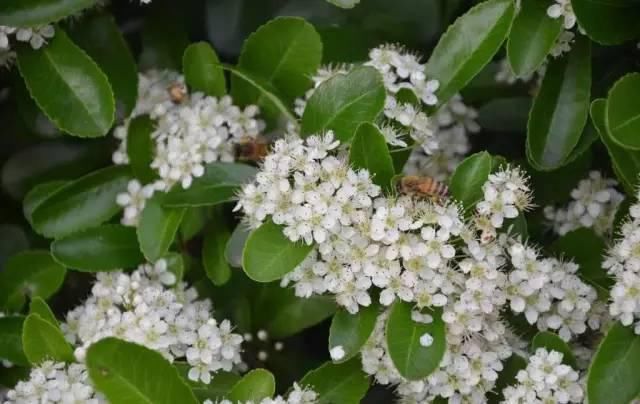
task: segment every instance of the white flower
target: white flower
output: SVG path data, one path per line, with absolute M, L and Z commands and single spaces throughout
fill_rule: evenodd
M 547 15 L 552 18 L 555 19 L 562 17 L 564 20 L 564 28 L 567 30 L 573 28 L 576 23 L 576 17 L 572 7 L 571 0 L 555 0 L 556 4 L 549 6 L 547 10 Z
M 339 345 L 336 346 L 330 349 L 330 354 L 331 358 L 335 361 L 339 361 L 345 357 L 345 352 L 343 346 Z
M 427 333 L 424 333 L 419 339 L 420 345 L 424 347 L 428 347 L 432 345 L 434 340 L 431 334 Z
M 569 52 L 571 50 L 571 46 L 574 40 L 575 36 L 573 32 L 565 30 L 561 33 L 556 42 L 553 48 L 551 49 L 550 54 L 554 57 L 559 57 L 565 53 Z
M 124 213 L 121 221 L 123 225 L 132 226 L 136 226 L 138 222 L 141 213 L 145 206 L 147 200 L 153 196 L 155 189 L 152 184 L 142 186 L 139 181 L 134 179 L 130 181 L 127 186 L 127 192 L 117 194 L 116 203 L 124 208 Z

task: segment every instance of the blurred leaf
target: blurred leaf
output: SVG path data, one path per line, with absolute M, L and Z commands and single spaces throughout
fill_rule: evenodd
M 199 42 L 190 45 L 185 51 L 182 64 L 186 82 L 193 91 L 201 91 L 210 96 L 220 97 L 226 94 L 226 80 L 217 55 L 211 46 L 205 42 Z
M 8 316 L 4 317 L 0 317 L 0 359 L 8 360 L 12 363 L 19 366 L 28 366 L 29 362 L 24 354 L 22 344 L 22 331 L 25 318 L 21 316 Z
M 450 182 L 449 190 L 452 197 L 463 204 L 465 210 L 470 210 L 483 195 L 482 186 L 487 180 L 492 168 L 492 158 L 490 154 L 486 152 L 479 152 L 468 157 L 459 164 L 452 176 Z
M 246 225 L 238 224 L 232 233 L 225 250 L 225 260 L 233 267 L 238 268 L 242 267 L 242 254 L 247 240 L 250 234 L 250 230 Z
M 616 82 L 609 92 L 606 107 L 605 123 L 612 140 L 625 149 L 640 150 L 640 115 L 640 109 L 638 106 L 640 103 L 640 73 L 633 73 L 625 76 Z
M 72 135 L 82 137 L 98 137 L 106 135 L 114 121 L 115 103 L 112 88 L 106 76 L 89 56 L 70 40 L 61 28 L 56 28 L 56 35 L 48 44 L 37 51 L 27 44 L 17 48 L 17 58 L 20 72 L 31 95 L 42 110 L 58 128 Z
M 202 257 L 205 270 L 208 277 L 215 285 L 219 286 L 228 282 L 231 276 L 231 269 L 224 256 L 226 246 L 231 236 L 230 232 L 222 220 L 218 220 L 205 232 L 202 253 Z
M 345 75 L 339 74 L 323 82 L 314 92 L 308 101 L 300 123 L 303 137 L 324 132 L 330 130 L 334 130 L 336 139 L 344 143 L 350 141 L 360 124 L 364 122 L 373 122 L 383 110 L 386 92 L 380 75 L 373 67 L 358 67 Z
M 0 272 L 2 272 L 9 257 L 19 252 L 29 248 L 29 241 L 23 229 L 17 225 L 7 224 L 0 224 Z
M 89 347 L 86 356 L 86 363 L 92 383 L 99 392 L 103 393 L 110 403 L 117 404 L 147 403 L 160 404 L 173 404 L 177 403 L 192 404 L 197 404 L 198 401 L 187 384 L 180 376 L 176 368 L 163 357 L 160 353 L 142 346 L 110 337 L 103 339 Z
M 145 261 L 139 249 L 135 228 L 118 225 L 112 225 L 108 224 L 86 230 L 55 240 L 51 246 L 52 253 L 57 261 L 72 269 L 85 272 L 109 271 L 120 270 L 124 268 L 134 268 Z
M 469 83 L 491 60 L 498 51 L 508 34 L 515 14 L 513 0 L 488 0 L 477 5 L 455 21 L 440 39 L 429 60 L 426 67 L 426 73 L 427 77 L 438 80 L 441 85 L 437 93 L 440 105 L 445 102 Z
M 571 4 L 577 18 L 580 28 L 584 30 L 589 37 L 595 41 L 607 45 L 618 44 L 631 39 L 637 39 L 640 34 L 640 26 L 637 24 L 640 19 L 640 3 L 633 0 L 571 0 Z
M 566 202 L 570 197 L 570 193 L 580 180 L 586 176 L 591 166 L 592 159 L 590 153 L 583 153 L 573 161 L 564 166 L 552 171 L 538 171 L 533 168 L 528 170 L 530 175 L 532 187 L 535 191 L 533 197 L 537 206 L 545 206 L 550 204 Z
M 291 241 L 284 235 L 282 226 L 274 224 L 271 220 L 269 220 L 256 229 L 252 231 L 247 240 L 243 252 L 242 266 L 245 272 L 252 280 L 259 282 L 270 282 L 281 278 L 291 271 L 301 263 L 313 249 L 313 245 L 308 245 L 301 241 L 295 243 Z
M 527 156 L 531 164 L 539 170 L 553 170 L 565 164 L 570 154 L 577 144 L 587 121 L 590 98 L 591 76 L 591 59 L 590 42 L 582 37 L 578 36 L 569 54 L 550 62 L 544 78 L 540 90 L 535 98 L 528 123 L 527 140 Z
M 625 327 L 616 322 L 609 330 L 599 346 L 592 360 L 587 377 L 587 399 L 592 403 L 625 404 L 632 402 L 640 393 L 640 335 L 635 334 L 633 327 Z
M 391 308 L 386 327 L 386 341 L 389 355 L 398 372 L 408 380 L 419 380 L 425 378 L 437 369 L 444 355 L 447 346 L 444 323 L 441 318 L 441 310 L 433 311 L 423 310 L 422 313 L 429 313 L 433 318 L 433 322 L 429 324 L 415 322 L 412 318 L 412 304 L 400 301 L 396 301 Z M 434 342 L 429 346 L 423 346 L 420 341 L 425 334 L 430 334 Z
M 148 261 L 154 262 L 166 254 L 174 240 L 183 217 L 186 208 L 172 208 L 163 206 L 162 199 L 165 195 L 160 193 L 147 200 L 144 208 L 141 214 L 137 230 L 137 236 L 141 250 Z
M 57 327 L 60 326 L 58 322 L 50 308 L 47 304 L 41 297 L 36 297 L 31 300 L 29 307 L 29 315 L 34 313 L 40 316 L 44 320 Z
M 173 273 L 178 281 L 182 280 L 184 275 L 185 269 L 185 261 L 182 254 L 177 253 L 173 252 L 169 252 L 161 258 L 166 261 L 168 271 Z
M 61 330 L 56 326 L 52 324 L 38 315 L 33 313 L 28 315 L 24 322 L 22 336 L 22 343 L 25 355 L 31 364 L 36 365 L 46 360 L 52 360 L 62 362 L 73 362 L 75 361 L 72 349 L 70 345 L 66 340 Z
M 69 181 L 59 180 L 57 181 L 52 181 L 43 183 L 36 186 L 28 192 L 23 201 L 23 212 L 25 217 L 30 224 L 32 224 L 32 216 L 34 211 L 38 207 L 47 199 L 64 186 L 68 184 Z
M 349 63 L 367 60 L 369 51 L 375 44 L 375 39 L 357 24 L 346 26 L 324 26 L 316 27 L 322 39 L 323 47 L 323 64 L 334 63 Z
M 153 68 L 159 69 L 163 68 L 177 71 L 181 71 L 182 58 L 185 50 L 189 44 L 189 39 L 182 18 L 182 9 L 170 6 L 170 2 L 157 2 L 151 7 L 151 11 L 146 15 L 143 26 L 142 35 L 142 52 L 139 57 L 139 64 L 142 71 Z
M 339 363 L 345 362 L 357 355 L 364 344 L 366 343 L 374 329 L 380 310 L 379 304 L 372 304 L 367 307 L 362 307 L 356 314 L 351 314 L 344 309 L 340 309 L 333 317 L 330 329 L 329 340 L 329 351 L 338 346 L 342 347 L 345 353 L 344 357 L 340 359 L 333 359 L 334 362 Z
M 360 0 L 326 0 L 330 3 L 338 7 L 346 9 L 350 9 L 353 8 L 360 3 Z
M 300 18 L 290 17 L 279 17 L 262 26 L 245 41 L 238 63 L 238 68 L 251 74 L 277 90 L 287 104 L 291 104 L 296 97 L 302 96 L 311 84 L 311 76 L 316 73 L 322 59 L 322 43 L 320 37 L 312 25 Z M 261 108 L 262 115 L 273 120 L 278 116 L 278 109 L 258 89 L 232 75 L 231 94 L 235 102 L 241 105 L 255 104 Z
M 532 74 L 542 65 L 563 30 L 562 18 L 549 18 L 547 14 L 548 1 L 538 0 L 529 0 L 522 2 L 521 9 L 514 20 L 507 44 L 507 52 L 510 65 L 516 75 L 522 77 Z
M 549 351 L 555 351 L 563 354 L 563 363 L 570 366 L 574 369 L 578 369 L 575 358 L 569 345 L 557 335 L 553 333 L 545 331 L 537 333 L 534 337 L 531 344 L 534 351 L 539 348 L 544 348 Z
M 316 404 L 359 404 L 369 389 L 369 376 L 363 372 L 360 360 L 357 358 L 345 363 L 337 364 L 327 362 L 306 374 L 300 382 L 301 386 L 308 386 L 319 395 Z
M 207 165 L 203 176 L 195 179 L 190 187 L 187 190 L 177 186 L 167 193 L 162 202 L 165 207 L 180 207 L 211 206 L 222 203 L 228 202 L 235 199 L 237 193 L 241 186 L 251 181 L 257 172 L 256 168 L 248 165 L 235 163 L 224 163 L 220 162 Z
M 46 299 L 52 296 L 62 286 L 66 273 L 65 268 L 56 262 L 48 251 L 34 250 L 29 250 L 17 254 L 9 258 L 4 271 L 0 272 L 0 307 L 5 305 L 9 300 L 17 294 L 31 297 L 29 298 L 40 297 Z
M 75 14 L 85 9 L 95 5 L 96 0 L 3 0 L 0 3 L 0 25 L 5 25 L 15 27 L 28 27 L 47 24 Z
M 152 134 L 154 130 L 154 124 L 147 115 L 142 115 L 134 118 L 129 122 L 126 140 L 126 150 L 129 160 L 129 164 L 135 177 L 143 183 L 149 183 L 157 178 L 157 174 L 151 167 L 155 152 L 154 147 L 154 142 L 152 139 Z
M 130 178 L 130 169 L 126 166 L 111 166 L 88 174 L 62 187 L 38 206 L 33 213 L 33 227 L 36 232 L 50 238 L 63 236 L 81 230 L 98 225 L 110 219 L 122 209 L 116 202 L 116 196 L 126 189 L 126 185 Z
M 180 227 L 180 238 L 184 241 L 189 241 L 198 235 L 205 227 L 210 216 L 208 207 L 192 207 L 186 209 Z
M 350 148 L 349 157 L 349 161 L 352 166 L 357 169 L 365 169 L 371 174 L 373 182 L 388 192 L 392 186 L 391 181 L 395 173 L 392 159 L 384 136 L 376 125 L 366 122 L 358 126 Z
M 124 107 L 124 116 L 129 116 L 136 104 L 138 87 L 138 76 L 136 63 L 126 41 L 112 16 L 107 14 L 98 14 L 93 16 L 85 17 L 71 26 L 70 35 L 76 44 L 82 48 L 98 65 L 105 73 L 112 87 L 116 99 L 121 102 Z
M 482 105 L 478 110 L 478 123 L 483 130 L 494 132 L 525 132 L 532 102 L 530 98 L 524 97 L 510 97 L 508 98 L 495 98 Z
M 260 402 L 265 398 L 269 398 L 273 396 L 275 392 L 275 380 L 272 374 L 268 371 L 264 369 L 254 369 L 248 373 L 239 381 L 232 388 L 228 398 L 234 402 L 244 402 L 248 401 L 255 402 Z

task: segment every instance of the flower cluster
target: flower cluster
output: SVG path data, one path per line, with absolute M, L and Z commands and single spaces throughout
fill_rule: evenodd
M 622 324 L 628 326 L 634 324 L 636 334 L 640 334 L 640 225 L 640 203 L 638 201 L 630 207 L 628 220 L 622 225 L 618 239 L 608 252 L 608 256 L 603 263 L 603 267 L 615 278 L 615 283 L 610 293 L 611 301 L 609 309 L 612 316 L 620 320 Z M 640 199 L 640 191 L 635 196 Z
M 563 17 L 563 24 L 565 29 L 568 30 L 572 29 L 575 25 L 577 21 L 571 2 L 571 0 L 555 0 L 555 4 L 548 7 L 547 12 L 548 16 L 554 19 Z
M 424 73 L 424 64 L 420 63 L 420 58 L 397 45 L 386 44 L 371 50 L 369 54 L 369 59 L 363 64 L 373 67 L 382 75 L 387 95 L 384 109 L 385 121 L 380 128 L 390 146 L 407 147 L 409 141 L 421 147 L 425 154 L 433 154 L 438 148 L 438 143 L 434 133 L 435 126 L 422 110 L 422 106 L 434 106 L 439 102 L 435 94 L 439 86 L 438 80 L 429 80 Z M 308 100 L 319 85 L 338 74 L 347 74 L 352 66 L 346 65 L 322 67 L 313 77 L 314 87 L 307 92 L 305 98 L 296 100 L 296 113 L 301 116 Z M 402 100 L 399 94 L 401 90 L 410 91 L 417 100 L 418 105 Z
M 217 402 L 216 404 L 314 404 L 318 402 L 318 394 L 313 389 L 308 386 L 302 387 L 297 383 L 294 383 L 286 398 L 279 395 L 273 398 L 264 398 L 258 402 L 250 401 L 245 402 L 233 401 L 226 399 Z M 202 404 L 213 404 L 211 400 L 205 400 Z
M 213 319 L 210 300 L 198 300 L 196 291 L 177 281 L 175 276 L 167 267 L 166 260 L 160 260 L 153 265 L 146 263 L 130 274 L 118 271 L 99 273 L 91 294 L 84 304 L 69 312 L 61 326 L 67 340 L 75 346 L 75 357 L 83 362 L 88 347 L 102 338 L 115 337 L 142 345 L 159 352 L 172 361 L 178 358 L 185 358 L 190 367 L 188 375 L 190 379 L 209 383 L 213 374 L 220 370 L 230 371 L 241 362 L 240 347 L 242 336 L 232 333 L 232 327 L 228 319 L 219 323 Z
M 538 348 L 535 353 L 529 359 L 526 369 L 520 370 L 516 376 L 517 384 L 507 387 L 503 390 L 504 404 L 566 403 L 583 403 L 584 392 L 579 379 L 579 373 L 571 367 L 562 363 L 563 354 L 559 352 L 542 348 Z
M 19 28 L 0 25 L 0 67 L 9 65 L 15 58 L 15 53 L 11 47 L 11 37 L 20 42 L 29 43 L 33 49 L 40 49 L 47 41 L 55 35 L 55 28 L 51 25 L 46 25 L 28 28 Z
M 99 393 L 95 392 L 90 382 L 86 368 L 83 364 L 68 364 L 46 361 L 31 369 L 28 380 L 18 382 L 14 388 L 7 393 L 5 404 L 57 403 L 107 404 L 107 400 Z
M 624 197 L 621 193 L 616 190 L 617 183 L 614 179 L 604 178 L 599 171 L 591 171 L 588 178 L 581 180 L 576 188 L 571 191 L 571 200 L 566 207 L 558 208 L 548 205 L 544 210 L 545 217 L 551 224 L 554 231 L 560 235 L 564 235 L 571 231 L 582 227 L 591 228 L 599 235 L 607 235 L 611 233 L 616 212 Z

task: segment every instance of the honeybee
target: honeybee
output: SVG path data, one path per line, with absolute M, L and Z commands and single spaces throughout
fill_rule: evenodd
M 167 89 L 171 101 L 175 104 L 180 104 L 185 101 L 188 95 L 186 86 L 184 83 L 176 82 L 171 84 Z
M 406 176 L 399 179 L 398 188 L 401 193 L 409 195 L 413 195 L 421 197 L 443 199 L 448 197 L 448 187 L 443 183 L 431 177 L 410 176 Z
M 249 137 L 242 138 L 239 143 L 235 145 L 236 159 L 243 161 L 250 161 L 257 162 L 262 161 L 269 151 L 269 143 L 267 139 L 261 136 L 253 138 Z

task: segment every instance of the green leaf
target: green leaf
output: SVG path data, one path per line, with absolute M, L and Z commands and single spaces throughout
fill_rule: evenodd
M 157 178 L 157 174 L 151 167 L 155 152 L 154 147 L 154 142 L 152 139 L 152 134 L 154 130 L 154 124 L 147 115 L 142 115 L 134 118 L 129 122 L 126 142 L 126 149 L 132 171 L 135 177 L 144 183 L 148 183 Z
M 421 312 L 430 314 L 433 318 L 433 322 L 429 324 L 415 322 L 412 318 L 412 304 L 400 301 L 396 301 L 391 308 L 386 327 L 386 339 L 389 355 L 394 365 L 402 376 L 410 380 L 424 379 L 437 368 L 444 355 L 446 347 L 445 325 L 441 318 L 441 310 L 433 311 L 424 310 Z M 433 339 L 431 346 L 426 347 L 421 345 L 420 341 L 421 337 L 428 333 Z
M 172 208 L 163 206 L 162 203 L 163 194 L 157 194 L 147 201 L 141 214 L 137 230 L 138 239 L 141 250 L 148 261 L 154 262 L 163 256 L 169 249 L 174 240 L 184 214 L 185 208 Z
M 591 105 L 590 113 L 592 121 L 608 151 L 613 164 L 616 175 L 629 195 L 635 195 L 635 186 L 637 182 L 638 173 L 640 173 L 640 152 L 628 150 L 621 147 L 613 140 L 607 128 L 605 120 L 606 116 L 606 107 L 607 101 L 603 99 L 595 99 Z
M 129 48 L 113 17 L 107 14 L 98 14 L 82 19 L 71 27 L 70 35 L 76 44 L 82 48 L 98 65 L 107 76 L 112 87 L 116 99 L 121 102 L 124 108 L 127 117 L 134 108 L 137 100 L 138 80 L 137 65 Z
M 204 235 L 204 240 L 202 250 L 202 257 L 205 271 L 209 279 L 217 286 L 221 286 L 228 282 L 231 276 L 231 269 L 224 256 L 226 246 L 232 234 L 220 219 L 215 225 L 208 229 Z
M 441 104 L 445 102 L 470 82 L 491 60 L 500 48 L 509 32 L 515 13 L 513 0 L 488 0 L 479 4 L 457 19 L 440 39 L 429 60 L 426 67 L 426 75 L 430 78 L 436 79 L 441 83 L 437 95 Z
M 219 97 L 226 94 L 226 80 L 217 55 L 211 46 L 205 42 L 199 42 L 190 45 L 185 51 L 182 62 L 185 79 L 187 84 L 195 91 L 201 91 L 208 95 Z
M 289 240 L 283 233 L 283 228 L 270 220 L 265 222 L 258 228 L 252 231 L 248 238 L 243 251 L 242 265 L 245 272 L 252 280 L 259 282 L 271 282 L 279 279 L 299 265 L 313 249 L 313 245 L 308 245 L 302 242 L 295 243 Z
M 532 340 L 532 348 L 534 351 L 539 348 L 544 348 L 550 351 L 556 351 L 563 354 L 562 362 L 578 370 L 576 360 L 569 345 L 557 335 L 550 332 L 543 331 L 537 333 Z
M 72 349 L 59 328 L 41 317 L 37 314 L 31 314 L 28 315 L 24 322 L 22 336 L 22 343 L 25 355 L 31 364 L 38 364 L 46 360 L 50 360 L 68 362 L 74 362 L 74 357 Z
M 238 63 L 238 68 L 248 73 L 277 90 L 287 104 L 291 105 L 296 97 L 302 96 L 311 84 L 311 76 L 315 74 L 320 65 L 322 58 L 322 43 L 319 35 L 312 25 L 300 18 L 294 17 L 279 17 L 262 26 L 245 41 Z M 236 76 L 232 76 L 231 92 L 233 100 L 241 105 L 256 104 L 261 108 L 263 116 L 272 119 L 277 118 L 278 110 L 263 93 L 253 86 Z
M 382 79 L 379 73 L 372 67 L 358 67 L 345 75 L 339 74 L 323 82 L 314 92 L 308 101 L 301 120 L 301 132 L 304 137 L 314 134 L 319 134 L 325 131 L 333 130 L 337 139 L 343 142 L 348 142 L 354 135 L 359 125 L 364 122 L 373 122 L 383 109 L 386 93 Z
M 243 402 L 247 401 L 258 402 L 265 398 L 269 398 L 273 396 L 275 392 L 275 380 L 272 374 L 268 371 L 264 369 L 254 369 L 248 373 L 239 381 L 234 385 L 229 395 L 228 399 L 234 402 Z
M 354 168 L 359 168 L 367 170 L 373 176 L 372 181 L 389 192 L 392 186 L 391 181 L 395 173 L 392 159 L 384 137 L 377 126 L 371 123 L 365 122 L 359 126 L 353 139 L 349 154 L 349 161 Z
M 637 39 L 640 34 L 640 27 L 637 22 L 640 20 L 640 5 L 637 1 L 631 0 L 571 0 L 571 4 L 577 18 L 580 28 L 584 29 L 589 37 L 595 41 L 605 45 L 618 44 L 633 39 Z
M 581 228 L 570 232 L 556 240 L 552 246 L 552 249 L 567 258 L 573 259 L 580 267 L 579 272 L 580 277 L 596 288 L 600 297 L 607 299 L 609 294 L 608 292 L 613 285 L 613 281 L 602 267 L 602 258 L 605 254 L 606 245 L 604 240 L 591 229 L 587 228 Z
M 520 10 L 513 23 L 507 45 L 507 53 L 510 65 L 516 75 L 520 77 L 526 76 L 534 72 L 540 67 L 555 44 L 563 29 L 561 17 L 555 19 L 547 17 L 547 10 L 549 2 L 541 0 L 530 0 L 523 2 Z
M 29 250 L 17 254 L 11 257 L 7 262 L 4 271 L 0 272 L 0 307 L 4 306 L 15 294 L 32 297 L 41 297 L 46 299 L 52 296 L 62 286 L 66 273 L 65 268 L 56 262 L 54 260 L 49 252 L 38 250 Z
M 640 103 L 640 73 L 631 73 L 618 80 L 610 90 L 606 105 L 606 112 L 605 121 L 608 132 L 613 140 L 619 145 L 624 148 L 634 150 L 640 150 L 640 108 L 637 107 Z
M 182 58 L 185 50 L 189 44 L 188 34 L 186 30 L 183 9 L 174 7 L 168 1 L 152 6 L 143 23 L 142 38 L 142 52 L 139 57 L 139 64 L 142 71 L 153 68 L 158 69 L 168 69 L 176 71 L 181 71 Z
M 487 180 L 492 168 L 492 158 L 490 154 L 486 152 L 479 152 L 468 157 L 459 164 L 451 177 L 449 189 L 451 196 L 456 200 L 462 203 L 465 209 L 468 210 L 475 205 L 475 203 L 481 199 L 483 195 L 482 186 Z
M 21 316 L 8 316 L 4 317 L 0 317 L 0 358 L 7 360 L 18 366 L 28 366 L 29 362 L 24 354 L 22 344 L 22 331 L 25 318 Z
M 33 227 L 38 233 L 49 238 L 65 236 L 74 232 L 98 225 L 110 219 L 121 210 L 116 201 L 116 195 L 125 190 L 130 177 L 130 169 L 126 166 L 112 166 L 91 173 L 62 187 L 38 206 L 33 213 Z
M 23 212 L 25 217 L 31 225 L 33 222 L 32 218 L 34 210 L 38 207 L 47 199 L 64 186 L 68 184 L 68 181 L 63 180 L 53 181 L 43 183 L 36 186 L 28 192 L 23 201 Z
M 111 404 L 136 404 L 140 403 L 159 404 L 172 404 L 176 403 L 197 404 L 198 401 L 187 384 L 180 376 L 176 368 L 159 353 L 139 345 L 114 338 L 105 338 L 90 346 L 86 355 L 86 363 L 91 380 L 98 391 L 104 394 Z
M 164 207 L 180 207 L 211 206 L 227 202 L 234 200 L 240 187 L 244 184 L 250 182 L 257 172 L 257 169 L 248 165 L 235 163 L 212 163 L 207 165 L 203 176 L 195 179 L 192 184 L 187 190 L 180 187 L 175 187 L 167 193 L 162 202 Z
M 51 246 L 52 254 L 57 261 L 72 269 L 85 272 L 110 271 L 119 270 L 125 268 L 134 268 L 145 261 L 139 249 L 135 228 L 118 225 L 104 225 L 80 232 L 55 240 Z
M 366 343 L 374 329 L 379 312 L 379 307 L 376 303 L 369 306 L 362 308 L 355 314 L 351 314 L 344 309 L 340 309 L 334 316 L 331 324 L 329 336 L 329 351 L 335 347 L 341 346 L 345 353 L 344 357 L 333 362 L 340 363 L 345 362 L 357 355 L 364 344 Z
M 196 382 L 188 379 L 188 372 L 191 367 L 189 364 L 182 362 L 176 362 L 174 364 L 184 381 L 188 384 L 195 395 L 200 401 L 211 400 L 215 402 L 226 397 L 232 388 L 241 378 L 239 375 L 230 372 L 220 371 L 215 374 L 208 385 L 198 381 Z
M 28 45 L 22 45 L 17 48 L 17 58 L 20 72 L 30 93 L 40 108 L 58 128 L 72 135 L 82 137 L 98 137 L 106 135 L 114 121 L 115 103 L 112 88 L 106 76 L 89 56 L 69 39 L 65 32 L 57 27 L 55 36 L 48 45 L 38 50 L 33 49 Z
M 57 327 L 60 326 L 58 322 L 50 308 L 47 304 L 43 299 L 39 297 L 34 297 L 30 303 L 29 310 L 29 315 L 34 313 L 40 316 L 44 320 Z
M 530 97 L 509 97 L 507 98 L 494 98 L 483 104 L 478 110 L 478 123 L 483 130 L 494 132 L 525 132 L 527 123 L 532 103 Z
M 47 24 L 75 14 L 84 9 L 94 6 L 97 0 L 3 0 L 0 4 L 0 25 L 4 25 L 16 27 L 28 27 Z
M 317 404 L 359 404 L 364 397 L 369 387 L 369 377 L 362 370 L 362 366 L 359 359 L 354 359 L 345 363 L 337 364 L 326 362 L 318 368 L 307 373 L 299 383 L 303 386 L 309 386 L 319 395 Z
M 633 327 L 624 327 L 619 322 L 609 329 L 607 334 L 600 344 L 592 360 L 587 377 L 587 397 L 590 403 L 624 404 L 629 403 L 640 394 L 640 336 L 635 334 Z
M 570 53 L 550 62 L 542 83 L 540 90 L 534 100 L 527 128 L 527 155 L 531 164 L 539 170 L 553 170 L 565 164 L 572 151 L 577 145 L 587 120 L 590 99 L 591 77 L 591 59 L 590 42 L 583 37 L 578 36 Z

